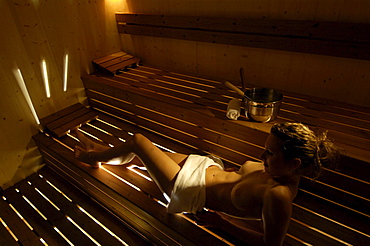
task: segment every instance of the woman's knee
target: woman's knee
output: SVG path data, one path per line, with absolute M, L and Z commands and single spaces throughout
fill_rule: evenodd
M 131 138 L 130 140 L 129 140 L 131 144 L 134 148 L 134 149 L 137 148 L 144 146 L 144 145 L 150 143 L 151 145 L 151 143 L 148 138 L 147 138 L 143 135 L 140 133 L 135 133 Z

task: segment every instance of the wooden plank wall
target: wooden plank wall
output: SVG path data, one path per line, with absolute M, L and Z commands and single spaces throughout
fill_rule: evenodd
M 246 81 L 251 84 L 273 87 L 283 90 L 326 98 L 364 106 L 370 106 L 370 61 L 361 60 L 274 50 L 197 42 L 153 37 L 133 36 L 122 34 L 121 39 L 125 51 L 143 59 L 143 64 L 151 64 L 179 71 L 225 79 L 231 81 L 240 82 L 238 71 L 240 67 L 245 67 Z M 272 0 L 250 1 L 231 0 L 227 1 L 177 1 L 172 4 L 164 4 L 165 1 L 154 1 L 148 2 L 139 0 L 137 1 L 129 1 L 129 10 L 134 13 L 192 16 L 209 16 L 293 20 L 370 23 L 370 2 L 361 0 L 337 1 L 332 0 L 326 1 L 315 0 L 311 1 L 289 0 L 276 1 Z
M 0 42 L 0 80 L 2 93 L 0 100 L 0 186 L 4 189 L 29 175 L 36 170 L 41 162 L 36 146 L 31 140 L 31 136 L 37 132 L 37 125 L 14 75 L 14 71 L 21 70 L 31 99 L 38 117 L 42 118 L 79 101 L 84 102 L 84 92 L 80 78 L 82 74 L 92 72 L 91 60 L 121 50 L 114 15 L 115 11 L 124 11 L 128 8 L 124 1 L 54 1 L 40 0 L 36 1 L 16 0 L 5 0 L 0 2 L 0 6 L 2 18 L 0 24 L 1 37 Z M 42 77 L 40 63 L 42 59 L 46 60 L 50 84 L 51 98 L 46 98 Z M 63 91 L 63 77 L 64 57 L 68 52 L 69 58 L 68 88 L 66 92 Z

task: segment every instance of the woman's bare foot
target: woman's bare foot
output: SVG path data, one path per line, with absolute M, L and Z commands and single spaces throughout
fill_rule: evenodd
M 77 129 L 76 128 L 75 132 L 80 142 L 84 147 L 85 151 L 89 152 L 93 151 L 97 151 L 98 152 L 103 151 L 110 148 L 110 147 L 102 145 L 93 141 L 88 138 Z
M 94 152 L 90 151 L 86 151 L 86 150 L 79 146 L 75 146 L 75 157 L 80 161 L 89 165 L 93 168 L 99 168 L 101 164 L 101 162 L 100 162 L 93 157 Z

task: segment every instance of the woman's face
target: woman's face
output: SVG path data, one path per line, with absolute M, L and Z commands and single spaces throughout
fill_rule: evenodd
M 293 174 L 294 169 L 292 165 L 292 161 L 287 160 L 284 158 L 283 147 L 283 141 L 274 135 L 270 134 L 267 139 L 265 143 L 265 148 L 264 152 L 260 156 L 263 161 L 265 167 L 265 171 L 270 174 L 274 176 L 289 176 Z

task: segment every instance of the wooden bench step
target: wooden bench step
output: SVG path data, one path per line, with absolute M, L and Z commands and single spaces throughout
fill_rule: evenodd
M 1 237 L 0 241 L 7 239 L 6 244 L 1 245 L 19 245 L 18 242 L 22 245 L 58 245 L 96 245 L 97 242 L 101 245 L 123 245 L 121 244 L 149 245 L 148 241 L 138 235 L 129 228 L 121 221 L 115 217 L 88 196 L 67 182 L 47 166 L 38 172 L 4 191 L 2 195 L 3 199 L 0 200 L 0 216 L 7 225 L 17 239 L 12 238 L 10 232 L 4 232 L 3 226 L 0 226 Z
M 149 97 L 176 105 L 194 110 L 208 115 L 212 115 L 222 120 L 226 119 L 226 110 L 228 101 L 237 94 L 228 91 L 226 87 L 220 82 L 214 80 L 197 78 L 167 71 L 147 66 L 140 66 L 116 77 L 113 81 L 93 76 L 84 78 L 85 87 L 92 89 L 87 91 L 89 98 L 97 97 L 96 92 L 102 92 L 113 100 L 118 97 L 112 88 L 121 88 L 128 91 L 132 90 L 138 93 L 143 93 L 150 101 Z M 356 111 L 352 105 L 344 107 L 339 103 L 333 102 L 326 103 L 315 98 L 308 98 L 303 96 L 300 99 L 297 94 L 291 94 L 284 92 L 285 95 L 277 122 L 286 121 L 292 121 L 305 123 L 318 131 L 329 129 L 328 133 L 330 138 L 334 139 L 339 146 L 346 150 L 345 155 L 368 162 L 370 161 L 370 131 L 369 120 L 370 114 L 369 109 L 359 107 Z M 267 133 L 273 123 L 262 124 L 249 121 L 243 114 L 238 121 L 231 123 L 237 128 L 237 124 L 242 125 L 244 129 L 251 128 Z M 132 96 L 127 95 L 124 100 L 129 102 Z M 106 89 L 100 88 L 103 84 L 106 85 Z M 344 115 L 339 115 L 340 109 Z M 100 82 L 95 85 L 93 81 Z M 92 79 L 91 83 L 88 78 Z

